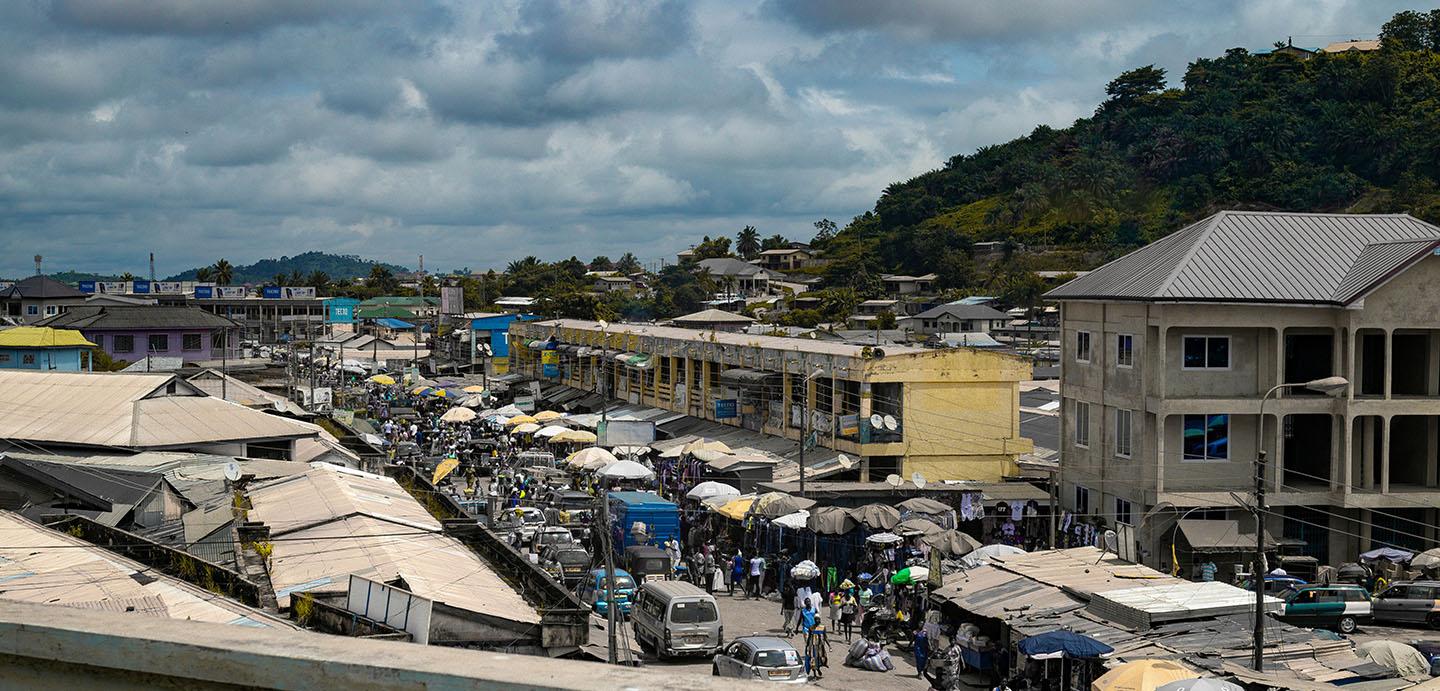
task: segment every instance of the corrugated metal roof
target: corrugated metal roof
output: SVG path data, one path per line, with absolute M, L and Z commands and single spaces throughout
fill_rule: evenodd
M 35 327 L 19 326 L 0 330 L 0 347 L 42 348 L 47 347 L 98 347 L 90 342 L 78 331 L 67 329 L 56 329 L 48 327 Z
M 64 313 L 42 320 L 39 325 L 80 329 L 123 330 L 198 329 L 208 330 L 235 327 L 236 323 L 228 319 L 194 307 L 164 306 L 103 306 L 88 305 L 72 307 Z
M 1408 215 L 1360 215 L 1222 211 L 1046 293 L 1049 299 L 1123 299 L 1169 301 L 1207 301 L 1348 304 L 1440 243 L 1440 229 Z

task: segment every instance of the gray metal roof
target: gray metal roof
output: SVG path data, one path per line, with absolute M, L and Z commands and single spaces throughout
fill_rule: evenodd
M 236 327 L 235 322 L 195 307 L 165 306 L 97 306 L 87 305 L 74 307 L 68 311 L 41 321 L 39 325 L 87 330 L 122 330 L 213 329 Z
M 1293 303 L 1345 305 L 1361 297 L 1440 245 L 1440 229 L 1406 214 L 1370 215 L 1222 211 L 1116 260 L 1047 293 L 1046 297 L 1054 300 L 1095 299 Z
M 1005 320 L 1009 319 L 1008 315 L 988 306 L 979 304 L 970 304 L 950 303 L 935 307 L 908 318 L 913 319 L 932 319 L 947 316 L 962 320 Z

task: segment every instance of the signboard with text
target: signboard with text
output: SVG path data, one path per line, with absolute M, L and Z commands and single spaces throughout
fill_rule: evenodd
M 153 285 L 153 292 L 159 294 L 177 294 L 182 292 L 182 282 L 164 281 L 162 282 L 155 282 Z
M 214 287 L 201 285 L 202 286 L 196 286 L 194 290 L 194 297 L 198 299 L 212 299 L 214 296 Z
M 278 299 L 282 297 L 282 289 L 278 286 L 266 286 L 262 288 L 262 297 L 266 299 Z
M 297 299 L 312 299 L 316 297 L 316 287 L 284 287 L 281 294 L 286 298 Z
M 127 282 L 101 282 L 98 284 L 99 292 L 113 294 L 121 294 L 130 291 Z
M 542 375 L 546 377 L 559 377 L 559 353 L 555 350 L 545 350 L 541 352 Z
M 147 294 L 151 293 L 151 282 L 143 280 L 136 280 L 132 282 L 132 292 L 136 294 Z
M 716 420 L 727 419 L 731 419 L 739 417 L 738 410 L 738 403 L 736 399 L 717 399 L 714 403 L 714 416 Z
M 216 288 L 218 297 L 225 298 L 244 298 L 247 294 L 247 289 L 242 286 L 224 286 Z
M 97 282 L 92 280 L 84 281 L 83 280 L 78 282 L 78 288 L 81 292 L 94 294 L 97 290 Z
M 463 288 L 458 286 L 444 286 L 440 288 L 441 305 L 440 308 L 442 314 L 449 315 L 460 315 L 464 313 L 464 309 Z

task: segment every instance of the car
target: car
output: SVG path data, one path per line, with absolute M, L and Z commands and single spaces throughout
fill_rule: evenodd
M 1293 592 L 1287 600 L 1280 618 L 1288 623 L 1318 628 L 1330 628 L 1344 634 L 1352 634 L 1359 624 L 1369 623 L 1372 619 L 1372 607 L 1370 593 L 1362 587 L 1354 585 L 1330 585 L 1326 586 L 1304 586 Z
M 551 545 L 568 545 L 576 543 L 572 534 L 566 527 L 547 525 L 536 530 L 530 538 L 531 548 L 537 554 L 543 552 L 545 548 Z
M 542 511 L 532 507 L 511 507 L 499 510 L 491 520 L 492 529 L 496 532 L 509 535 L 511 544 L 518 547 L 528 545 L 536 532 L 547 523 Z
M 1265 578 L 1265 594 L 1282 599 L 1287 598 L 1291 592 L 1309 584 L 1302 579 L 1290 576 L 1268 575 Z M 1254 591 L 1253 581 L 1247 578 L 1237 586 L 1243 589 Z
M 1434 628 L 1440 628 L 1440 609 L 1437 609 L 1437 600 L 1440 600 L 1440 581 L 1428 580 L 1424 581 L 1407 581 L 1394 583 L 1376 596 L 1373 601 L 1373 613 L 1375 621 L 1408 624 L 1422 624 Z
M 631 618 L 634 627 L 635 641 L 640 647 L 651 649 L 660 660 L 684 655 L 713 656 L 724 647 L 724 628 L 715 598 L 692 584 L 680 581 L 651 581 L 642 584 L 637 592 Z
M 576 590 L 577 597 L 599 615 L 604 616 L 608 615 L 607 581 L 607 571 L 603 569 L 592 569 Z M 617 568 L 614 579 L 614 599 L 617 604 L 617 613 L 625 617 L 631 613 L 634 601 L 636 584 L 630 574 Z
M 786 683 L 803 683 L 809 680 L 799 653 L 790 643 L 779 638 L 768 636 L 743 636 L 735 639 L 713 658 L 712 675 L 718 676 Z
M 582 581 L 589 570 L 592 560 L 591 555 L 583 548 L 577 545 L 556 543 L 548 546 L 541 554 L 540 560 L 542 568 L 563 585 L 572 586 Z

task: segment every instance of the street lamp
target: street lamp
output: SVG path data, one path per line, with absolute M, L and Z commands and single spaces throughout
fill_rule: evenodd
M 800 446 L 798 459 L 799 473 L 799 496 L 803 498 L 805 494 L 805 448 L 809 432 L 810 415 L 808 390 L 810 381 L 823 374 L 823 367 L 817 364 L 813 372 L 802 379 L 802 413 Z
M 1256 550 L 1252 577 L 1256 597 L 1255 604 L 1253 636 L 1253 667 L 1258 672 L 1263 671 L 1263 660 L 1265 576 L 1263 564 L 1265 560 L 1264 515 L 1266 510 L 1265 499 L 1265 476 L 1266 454 L 1263 448 L 1263 433 L 1265 404 L 1274 394 L 1283 389 L 1304 388 L 1330 395 L 1338 395 L 1347 389 L 1349 382 L 1344 377 L 1332 376 L 1301 383 L 1285 383 L 1274 386 L 1262 397 L 1257 421 L 1254 504 L 1256 535 Z

